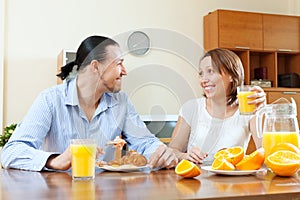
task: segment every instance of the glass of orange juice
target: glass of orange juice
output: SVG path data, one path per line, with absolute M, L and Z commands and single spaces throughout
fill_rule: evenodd
M 299 147 L 299 133 L 295 132 L 286 132 L 282 131 L 284 132 L 264 132 L 263 134 L 262 145 L 265 151 L 265 157 L 267 157 L 271 152 L 274 146 L 276 146 L 276 144 L 283 143 L 290 143 L 296 146 L 297 147 Z
M 95 175 L 95 166 L 96 150 L 97 144 L 96 146 L 96 141 L 92 139 L 73 139 L 72 138 L 70 147 L 72 158 L 72 176 L 73 180 L 89 180 L 94 179 Z
M 248 104 L 248 102 L 253 100 L 255 99 L 250 98 L 246 98 L 249 96 L 255 94 L 255 92 L 250 91 L 250 90 L 252 86 L 250 85 L 242 85 L 237 87 L 237 95 L 239 103 L 239 110 L 241 115 L 251 115 L 253 114 L 255 109 L 256 109 L 256 105 L 254 104 Z

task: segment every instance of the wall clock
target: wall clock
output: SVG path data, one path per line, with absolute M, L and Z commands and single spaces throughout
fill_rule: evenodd
M 141 31 L 135 31 L 130 34 L 127 41 L 127 46 L 130 54 L 137 56 L 141 56 L 146 54 L 150 49 L 150 39 L 147 34 Z

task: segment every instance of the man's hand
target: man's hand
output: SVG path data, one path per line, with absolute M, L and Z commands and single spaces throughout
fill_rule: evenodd
M 157 148 L 157 149 L 151 156 L 149 162 L 150 169 L 151 168 L 157 168 L 155 167 L 162 168 L 171 168 L 176 166 L 178 162 L 178 160 L 175 154 L 172 149 L 167 147 L 164 143 Z
M 70 148 L 67 148 L 63 153 L 59 155 L 55 154 L 50 156 L 47 161 L 46 163 L 46 167 L 50 169 L 61 170 L 68 170 L 71 166 L 71 161 L 72 157 L 71 155 Z

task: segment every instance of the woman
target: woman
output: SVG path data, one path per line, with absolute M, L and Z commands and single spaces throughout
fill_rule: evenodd
M 24 120 L 20 123 L 4 148 L 1 155 L 3 166 L 7 168 L 14 168 L 37 171 L 45 169 L 66 170 L 71 167 L 71 156 L 69 148 L 70 140 L 74 138 L 92 138 L 96 139 L 99 147 L 105 148 L 106 143 L 113 140 L 121 134 L 127 142 L 129 148 L 137 151 L 148 158 L 150 167 L 174 167 L 177 163 L 177 159 L 173 151 L 161 142 L 148 131 L 144 123 L 140 119 L 133 106 L 125 93 L 120 92 L 122 76 L 126 75 L 126 70 L 123 64 L 122 54 L 119 46 L 114 40 L 100 36 L 92 36 L 85 39 L 78 48 L 75 61 L 71 62 L 65 66 L 61 68 L 61 72 L 58 76 L 63 79 L 67 79 L 64 84 L 58 85 L 44 91 L 36 99 Z M 110 152 L 105 149 L 106 153 L 101 159 L 108 162 L 112 157 L 113 152 Z M 76 77 L 70 77 L 75 71 Z M 99 148 L 99 152 L 103 152 Z
M 256 136 L 254 116 L 240 115 L 237 102 L 237 87 L 243 83 L 244 76 L 243 67 L 239 57 L 230 50 L 222 49 L 215 49 L 206 53 L 200 62 L 199 75 L 199 81 L 200 85 L 203 89 L 204 97 L 197 99 L 190 100 L 182 106 L 174 132 L 169 146 L 175 150 L 179 160 L 186 159 L 201 165 L 204 161 L 209 165 L 213 160 L 213 155 L 219 150 L 226 147 L 239 146 L 246 148 L 252 133 L 256 146 L 260 148 L 260 141 Z M 250 90 L 255 91 L 254 95 L 248 96 L 248 98 L 255 98 L 255 100 L 249 102 L 249 104 L 256 104 L 258 109 L 265 104 L 265 94 L 262 88 L 255 86 Z

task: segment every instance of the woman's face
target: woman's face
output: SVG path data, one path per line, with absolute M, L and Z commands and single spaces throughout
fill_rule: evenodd
M 223 97 L 223 98 L 227 96 L 232 80 L 230 76 L 229 75 L 224 73 L 220 74 L 217 69 L 213 67 L 211 57 L 207 56 L 200 62 L 199 73 L 200 76 L 199 79 L 200 86 L 202 87 L 205 94 L 207 98 L 211 98 L 215 97 L 218 98 Z
M 107 53 L 105 61 L 101 63 L 100 81 L 108 91 L 113 92 L 119 92 L 121 89 L 121 82 L 122 76 L 126 75 L 127 73 L 125 68 L 123 64 L 122 52 L 118 46 L 111 45 L 106 47 L 106 48 Z

